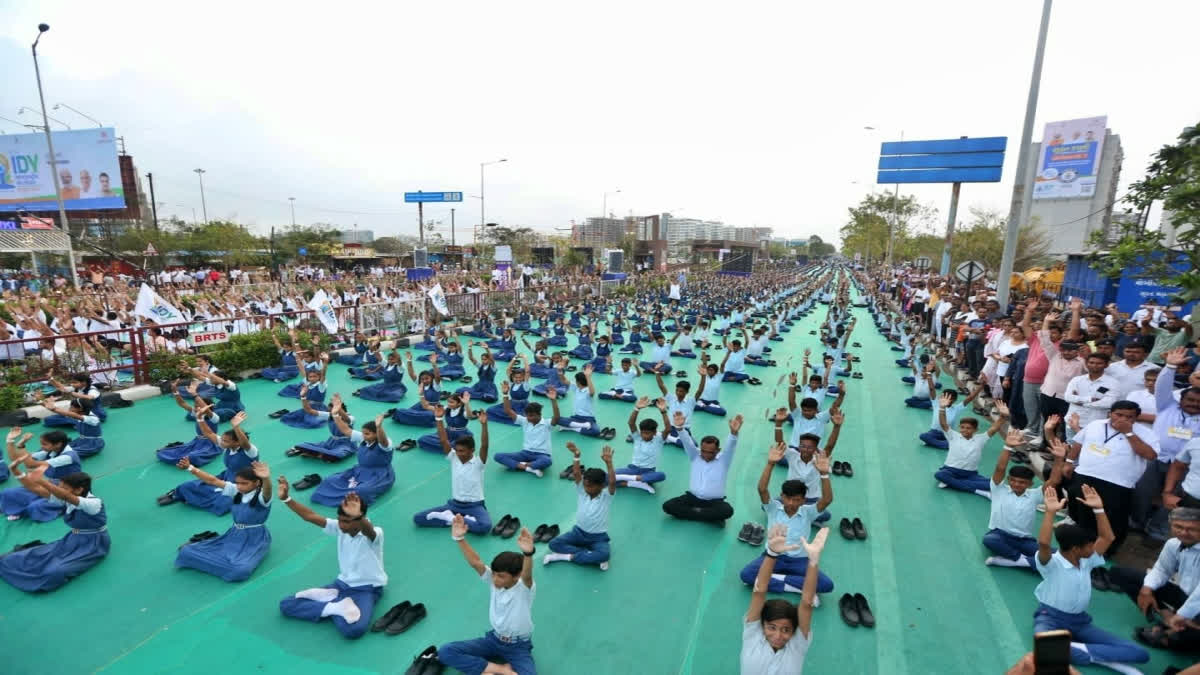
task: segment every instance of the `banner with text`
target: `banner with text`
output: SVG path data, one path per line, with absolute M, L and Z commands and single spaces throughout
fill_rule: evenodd
M 1033 191 L 1033 199 L 1091 198 L 1095 192 L 1106 129 L 1107 116 L 1102 116 L 1047 123 L 1045 129 Z
M 58 208 L 52 171 L 57 171 L 66 210 L 93 209 L 122 209 L 125 205 L 114 128 L 99 128 L 85 130 L 53 131 L 52 135 L 57 161 L 51 162 L 44 133 L 0 135 L 0 210 L 53 211 Z

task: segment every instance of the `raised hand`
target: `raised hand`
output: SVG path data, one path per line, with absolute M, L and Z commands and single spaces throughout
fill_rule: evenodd
M 939 397 L 939 406 L 943 408 L 948 408 L 952 404 L 952 400 L 951 396 L 947 393 L 942 393 Z
M 352 519 L 356 519 L 362 517 L 362 504 L 361 499 L 357 493 L 351 492 L 344 497 L 341 505 L 341 509 L 346 516 Z
M 635 408 L 639 410 L 643 409 L 649 406 L 650 404 L 649 398 L 646 396 L 641 396 L 635 404 Z
M 731 434 L 736 436 L 739 432 L 744 420 L 743 416 L 740 413 L 730 420 L 729 425 L 730 430 Z
M 601 459 L 607 466 L 611 466 L 613 458 L 614 452 L 612 446 L 606 445 L 602 448 L 601 455 Z
M 577 445 L 572 441 L 568 441 L 566 444 L 566 448 L 577 458 L 580 456 L 581 452 Z
M 488 421 L 488 414 L 486 410 L 480 410 L 476 416 L 477 421 L 482 425 L 486 425 Z
M 769 550 L 776 553 L 784 553 L 797 550 L 801 548 L 801 544 L 787 544 L 787 527 L 782 524 L 778 524 L 771 527 L 768 532 L 767 545 Z
M 1052 455 L 1056 458 L 1065 459 L 1068 451 L 1068 447 L 1066 443 L 1056 438 L 1050 438 L 1050 450 Z
M 783 424 L 787 420 L 788 414 L 787 409 L 782 407 L 777 409 L 774 417 L 774 421 L 779 424 Z
M 406 352 L 405 355 L 406 360 L 410 363 L 413 361 L 413 356 L 411 352 Z
M 1089 485 L 1085 484 L 1082 487 L 1083 496 L 1076 499 L 1082 503 L 1093 509 L 1103 509 L 1103 502 L 1098 492 Z
M 1044 429 L 1048 435 L 1052 435 L 1054 430 L 1062 420 L 1062 415 L 1054 414 L 1049 416 L 1048 416 L 1044 424 Z
M 791 372 L 788 377 L 789 384 L 793 387 L 797 385 L 798 381 L 798 374 L 795 372 Z
M 836 426 L 840 426 L 844 423 L 845 415 L 843 411 L 839 408 L 835 408 L 830 411 L 830 419 L 832 423 Z
M 1183 347 L 1179 347 L 1168 351 L 1164 356 L 1165 360 L 1168 365 L 1177 366 L 1184 365 L 1187 361 L 1187 350 Z
M 464 517 L 460 514 L 455 514 L 451 526 L 451 534 L 453 539 L 461 539 L 467 534 L 468 530 Z
M 685 426 L 686 421 L 686 417 L 682 411 L 675 411 L 673 418 L 672 423 L 674 427 L 681 428 Z
M 1078 432 L 1082 427 L 1080 418 L 1078 413 L 1071 413 L 1068 419 L 1068 425 L 1073 431 Z
M 9 442 L 14 442 L 21 434 L 23 430 L 21 426 L 14 426 L 7 432 L 6 439 Z
M 507 396 L 511 390 L 510 385 L 508 381 L 501 382 L 501 391 L 503 395 Z
M 815 453 L 814 462 L 814 466 L 818 469 L 819 474 L 828 475 L 830 471 L 830 458 L 823 452 L 819 451 Z
M 531 553 L 535 551 L 532 533 L 527 528 L 523 527 L 518 537 L 518 545 L 523 553 Z
M 668 408 L 667 403 L 664 398 L 658 398 L 655 400 L 655 404 L 658 410 L 665 412 Z
M 1001 417 L 1006 418 L 1010 417 L 1010 411 L 1007 405 L 1003 401 L 997 400 L 993 402 L 997 412 Z
M 783 459 L 786 451 L 786 445 L 781 442 L 775 444 L 769 449 L 768 460 L 773 464 L 777 463 Z
M 270 477 L 270 468 L 268 464 L 260 461 L 254 461 L 251 465 L 254 475 L 260 479 L 265 480 Z
M 1006 446 L 1014 449 L 1025 444 L 1025 438 L 1024 433 L 1021 429 L 1011 428 L 1006 433 L 1004 442 Z
M 826 543 L 829 531 L 829 527 L 823 527 L 818 532 L 816 536 L 810 541 L 806 538 L 801 538 L 801 545 L 804 549 L 811 564 L 817 563 L 824 548 Z M 785 542 L 786 540 L 786 525 L 785 527 Z
M 1044 502 L 1047 513 L 1054 513 L 1060 511 L 1066 506 L 1066 499 L 1060 499 L 1057 490 L 1054 486 L 1044 486 Z

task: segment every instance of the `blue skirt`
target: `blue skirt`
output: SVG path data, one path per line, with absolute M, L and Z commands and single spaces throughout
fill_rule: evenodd
M 381 402 L 397 403 L 401 401 L 406 394 L 407 390 L 405 385 L 401 383 L 390 384 L 385 382 L 364 387 L 358 390 L 357 394 L 359 398 L 366 400 Z
M 298 367 L 294 366 L 286 366 L 282 367 L 271 367 L 262 369 L 261 374 L 263 379 L 272 380 L 276 382 L 283 382 L 298 377 L 300 373 Z
M 301 388 L 303 383 L 292 383 L 279 390 L 277 394 L 278 396 L 283 397 L 299 399 Z
M 353 366 L 359 365 L 362 361 L 361 355 L 357 353 L 335 356 L 334 362 L 342 365 Z
M 499 400 L 498 391 L 494 381 L 484 380 L 477 380 L 471 387 L 465 387 L 458 389 L 456 393 L 461 394 L 465 392 L 469 392 L 472 400 L 478 400 L 489 403 L 493 403 Z
M 552 366 L 547 366 L 534 364 L 530 366 L 529 370 L 531 378 L 546 379 L 553 377 L 556 371 Z
M 223 452 L 221 448 L 205 437 L 196 437 L 187 442 L 177 446 L 160 448 L 156 453 L 159 460 L 170 465 L 176 465 L 184 456 L 188 457 L 191 464 L 200 467 L 209 463 L 220 456 Z
M 218 577 L 229 582 L 243 581 L 249 577 L 266 556 L 270 547 L 271 535 L 265 526 L 241 528 L 234 526 L 218 537 L 185 545 L 180 549 L 175 562 L 175 567 L 195 569 Z
M 295 428 L 308 429 L 321 427 L 326 425 L 326 420 L 318 416 L 309 414 L 302 409 L 289 412 L 278 419 L 285 425 Z
M 175 487 L 175 497 L 189 506 L 220 516 L 228 514 L 232 507 L 232 498 L 225 495 L 218 489 L 199 480 L 189 480 Z M 223 480 L 229 481 L 233 479 L 228 469 L 217 476 Z
M 0 491 L 0 508 L 6 515 L 27 517 L 36 522 L 47 522 L 57 519 L 65 514 L 65 505 L 61 503 L 55 503 L 46 498 L 41 497 L 23 487 L 16 487 Z
M 435 428 L 436 424 L 433 413 L 424 409 L 418 403 L 407 409 L 399 408 L 394 411 L 391 418 L 395 423 L 408 425 Z
M 44 427 L 60 428 L 74 428 L 76 424 L 76 420 L 73 419 L 60 414 L 53 414 L 41 420 Z
M 28 592 L 48 592 L 56 589 L 95 566 L 109 554 L 111 544 L 109 534 L 105 531 L 94 533 L 69 533 L 58 541 L 0 556 L 0 577 L 18 589 Z
M 439 366 L 439 372 L 444 379 L 456 380 L 464 376 L 465 374 L 464 366 L 452 364 L 447 364 L 444 366 Z
M 354 367 L 347 369 L 351 378 L 369 381 L 377 381 L 382 379 L 382 369 L 371 372 L 370 373 L 365 365 L 361 367 Z
M 78 437 L 70 441 L 70 447 L 76 451 L 80 458 L 90 457 L 98 454 L 105 448 L 105 442 L 103 438 L 99 437 Z
M 490 406 L 487 410 L 489 423 L 496 422 L 515 426 L 517 424 L 514 418 L 508 415 L 502 404 Z M 523 414 L 525 408 L 529 400 L 510 400 L 511 409 L 518 415 Z
M 314 443 L 306 442 L 297 444 L 296 447 L 335 459 L 340 460 L 353 455 L 357 453 L 357 447 L 352 443 L 348 437 L 332 437 L 331 437 L 319 443 Z
M 312 497 L 314 503 L 330 506 L 339 506 L 346 495 L 352 492 L 357 493 L 365 504 L 370 504 L 392 487 L 395 481 L 395 476 L 392 466 L 389 464 L 385 466 L 373 467 L 358 465 L 346 471 L 329 476 L 317 486 Z M 355 487 L 350 486 L 351 478 L 356 481 Z
M 439 435 L 435 433 L 423 435 L 418 439 L 418 447 L 424 450 L 438 454 L 443 454 L 443 449 Z M 463 437 L 468 437 L 473 435 L 469 429 L 463 429 L 447 428 L 447 437 L 452 449 L 456 441 Z
M 426 340 L 422 342 L 412 346 L 411 348 L 415 350 L 426 351 L 437 351 L 437 343 L 431 340 L 426 339 Z
M 547 344 L 550 346 L 558 346 L 563 347 L 567 346 L 567 340 L 566 336 L 554 336 L 547 339 Z
M 594 353 L 591 347 L 587 345 L 580 345 L 569 351 L 569 353 L 572 357 L 584 360 L 590 360 L 594 357 Z

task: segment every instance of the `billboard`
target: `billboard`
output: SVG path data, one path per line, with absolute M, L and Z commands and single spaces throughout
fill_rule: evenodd
M 1037 170 L 1034 178 L 1033 199 L 1055 199 L 1090 198 L 1094 195 L 1106 130 L 1107 116 L 1102 116 L 1047 123 L 1045 129 Z
M 58 161 L 50 162 L 45 135 L 41 133 L 10 135 L 0 135 L 0 211 L 53 211 L 58 209 L 52 171 L 57 170 L 60 178 L 63 198 L 66 210 L 95 209 L 121 209 L 125 208 L 124 187 L 117 155 L 114 130 L 110 128 L 51 132 Z

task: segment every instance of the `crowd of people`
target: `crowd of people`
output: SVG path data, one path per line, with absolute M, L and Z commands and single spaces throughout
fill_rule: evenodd
M 369 508 L 395 486 L 394 452 L 417 448 L 444 456 L 451 470 L 448 501 L 412 511 L 415 527 L 447 529 L 467 564 L 490 590 L 490 630 L 481 638 L 442 644 L 418 655 L 410 672 L 533 673 L 532 637 L 536 544 L 547 544 L 541 565 L 571 564 L 609 569 L 614 549 L 608 525 L 611 502 L 628 489 L 657 495 L 668 484 L 659 462 L 665 445 L 681 447 L 690 467 L 660 506 L 666 517 L 723 525 L 734 515 L 727 484 L 733 462 L 763 462 L 756 486 L 763 514 L 729 535 L 763 548 L 739 573 L 750 594 L 742 624 L 741 673 L 800 673 L 811 642 L 811 617 L 837 576 L 820 565 L 836 498 L 832 476 L 853 476 L 851 462 L 833 459 L 857 379 L 887 380 L 886 370 L 862 374 L 859 339 L 872 330 L 887 339 L 911 391 L 904 405 L 930 410 L 930 425 L 913 436 L 947 456 L 931 479 L 940 487 L 991 501 L 989 522 L 979 530 L 989 566 L 1040 575 L 1034 631 L 1070 630 L 1070 661 L 1128 672 L 1149 659 L 1147 648 L 1194 651 L 1200 634 L 1200 556 L 1200 473 L 1190 473 L 1191 456 L 1200 446 L 1200 386 L 1190 322 L 1153 306 L 1126 319 L 1111 309 L 1035 296 L 1001 308 L 987 287 L 831 265 L 774 268 L 743 278 L 696 272 L 683 277 L 648 275 L 635 280 L 631 297 L 537 295 L 530 305 L 472 316 L 466 326 L 422 326 L 420 342 L 386 349 L 382 338 L 356 333 L 343 355 L 305 346 L 297 330 L 281 330 L 268 317 L 305 304 L 305 284 L 262 297 L 217 285 L 202 293 L 160 292 L 188 306 L 193 319 L 244 312 L 248 330 L 272 331 L 280 362 L 259 375 L 300 406 L 269 413 L 283 425 L 329 431 L 326 441 L 259 450 L 242 428 L 248 414 L 238 382 L 202 358 L 181 372 L 172 393 L 194 426 L 194 438 L 158 449 L 157 459 L 192 475 L 158 498 L 158 505 L 182 504 L 234 519 L 229 531 L 197 533 L 179 552 L 175 564 L 236 582 L 251 577 L 271 546 L 268 517 L 275 501 L 337 540 L 338 578 L 281 599 L 283 616 L 331 623 L 345 637 L 405 630 L 426 610 L 403 603 L 381 613 L 375 609 L 389 578 L 383 560 L 384 527 L 368 517 Z M 0 556 L 0 578 L 26 591 L 53 591 L 102 561 L 110 551 L 105 506 L 83 464 L 102 447 L 103 410 L 92 377 L 77 373 L 43 401 L 61 414 L 48 424 L 76 429 L 77 440 L 56 429 L 38 437 L 17 427 L 7 434 L 8 467 L 21 486 L 0 490 L 0 507 L 10 519 L 63 520 L 72 528 L 67 537 Z M 542 479 L 564 453 L 572 460 L 558 476 L 575 484 L 576 522 L 566 533 L 553 526 L 531 531 L 511 516 L 495 518 L 483 495 L 489 460 L 515 480 Z M 739 435 L 749 417 L 721 402 L 732 387 L 756 387 L 777 377 L 787 391 L 765 420 L 775 429 L 771 447 L 740 452 Z M 132 320 L 129 295 L 117 292 L 86 306 L 49 312 L 17 293 L 9 299 L 22 324 L 2 329 L 53 332 L 78 330 L 76 322 L 123 302 L 112 321 Z M 1095 625 L 1088 611 L 1092 588 L 1125 592 L 1147 617 L 1128 640 Z M 282 455 L 354 463 L 342 472 L 290 481 L 272 473 L 268 460 Z M 1135 529 L 1162 548 L 1150 570 L 1107 564 Z M 848 625 L 874 627 L 875 615 L 865 595 L 843 593 L 835 610 Z M 383 281 L 336 292 L 340 302 L 423 290 Z M 483 561 L 469 537 L 516 536 L 518 548 Z M 519 426 L 521 446 L 490 453 L 489 425 Z M 812 315 L 821 353 L 797 350 L 793 327 Z M 367 420 L 348 413 L 355 398 L 398 405 Z M 727 419 L 728 434 L 693 436 L 696 415 Z M 329 369 L 344 367 L 361 388 L 330 392 Z M 991 473 L 979 473 L 985 447 L 993 435 L 1005 440 Z M 863 521 L 843 517 L 836 528 L 847 541 L 867 538 Z M 579 444 L 555 438 L 576 433 L 605 445 L 585 463 Z M 599 414 L 600 399 L 629 406 L 619 417 Z M 471 288 L 471 278 L 440 277 L 445 289 Z M 621 446 L 618 436 L 633 446 L 627 462 L 614 459 Z M 1024 658 L 1010 672 L 1033 672 Z M 218 474 L 203 468 L 220 459 Z

